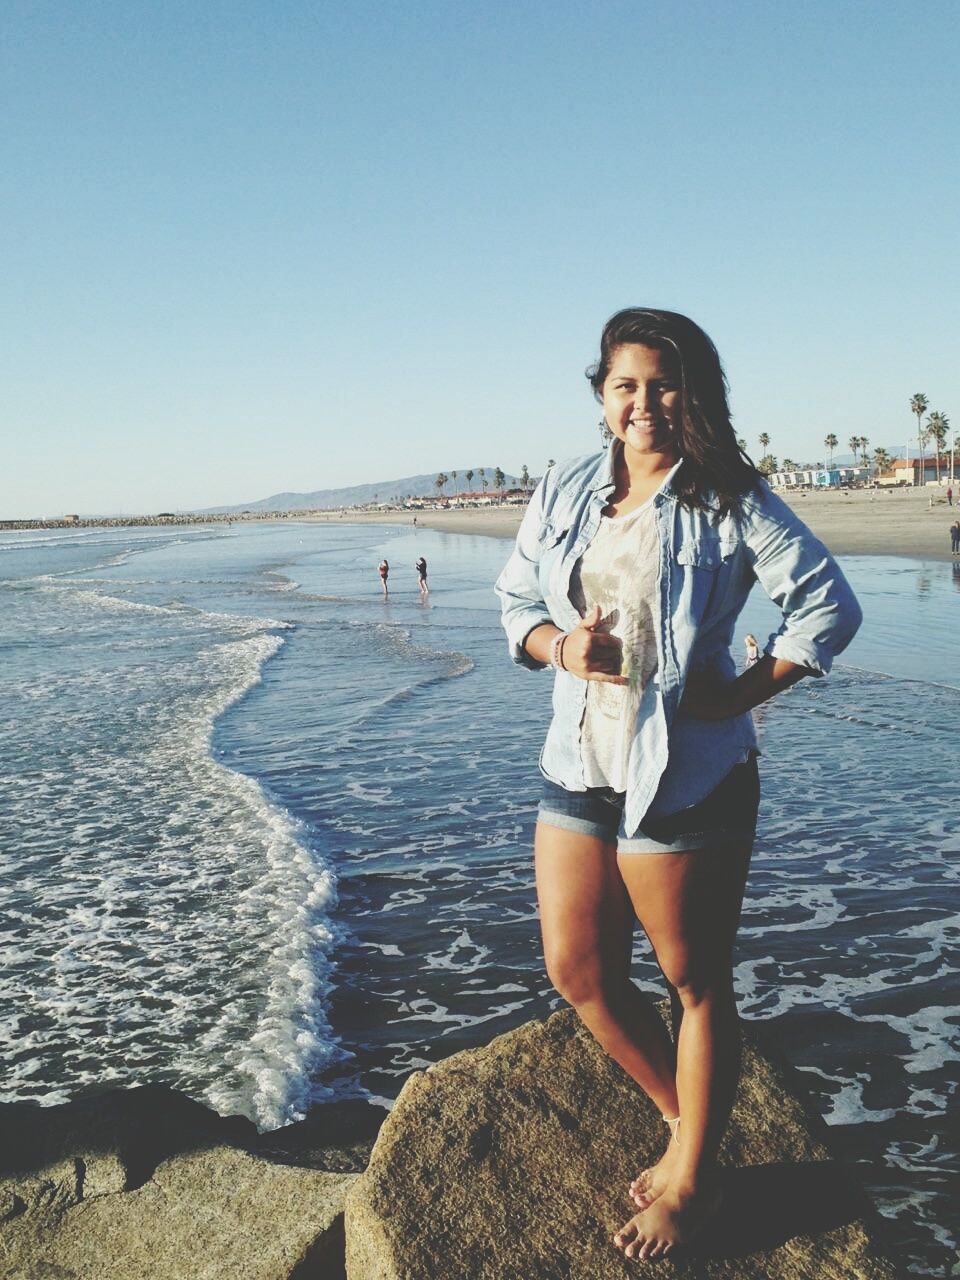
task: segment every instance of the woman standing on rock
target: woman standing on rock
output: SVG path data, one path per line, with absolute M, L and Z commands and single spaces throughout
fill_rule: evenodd
M 720 1205 L 715 1160 L 736 1089 L 740 1046 L 731 962 L 760 799 L 751 709 L 807 675 L 824 676 L 859 627 L 861 611 L 842 573 L 821 543 L 771 490 L 739 448 L 730 419 L 723 371 L 713 343 L 695 323 L 676 313 L 632 308 L 613 315 L 602 334 L 600 360 L 587 374 L 603 410 L 604 450 L 550 468 L 533 495 L 497 589 L 512 657 L 530 669 L 554 668 L 553 717 L 540 760 L 545 781 L 535 837 L 536 878 L 546 964 L 550 979 L 604 1048 L 651 1097 L 671 1130 L 665 1156 L 629 1186 L 638 1211 L 613 1239 L 629 1256 L 656 1257 L 689 1243 Z M 781 608 L 784 620 L 758 662 L 738 677 L 730 649 L 736 621 L 755 580 Z M 629 976 L 634 919 L 639 919 L 667 981 L 674 1013 L 675 1042 Z

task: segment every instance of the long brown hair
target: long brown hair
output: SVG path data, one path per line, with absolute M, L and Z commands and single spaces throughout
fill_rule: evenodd
M 607 322 L 602 333 L 599 360 L 585 371 L 597 399 L 602 401 L 602 390 L 614 353 L 625 344 L 637 344 L 661 350 L 680 373 L 681 405 L 678 447 L 684 461 L 674 480 L 675 493 L 684 505 L 722 514 L 737 505 L 740 496 L 754 488 L 762 476 L 737 442 L 727 399 L 727 382 L 716 348 L 706 333 L 690 319 L 675 312 L 642 308 L 627 308 L 616 313 Z

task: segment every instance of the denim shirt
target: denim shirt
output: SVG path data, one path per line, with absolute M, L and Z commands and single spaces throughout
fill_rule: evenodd
M 644 818 L 674 813 L 702 800 L 757 744 L 751 712 L 719 720 L 701 720 L 678 711 L 688 673 L 710 668 L 720 680 L 734 680 L 737 669 L 730 652 L 735 623 L 756 580 L 783 612 L 782 624 L 766 643 L 764 653 L 805 667 L 816 676 L 827 675 L 833 660 L 850 642 L 862 621 L 861 609 L 843 574 L 825 547 L 763 480 L 740 499 L 739 505 L 723 515 L 685 507 L 676 497 L 673 482 L 682 461 L 674 467 L 653 499 L 660 551 L 656 607 L 657 671 L 642 693 L 629 759 L 624 817 L 627 834 L 633 835 Z M 529 669 L 545 669 L 523 647 L 534 628 L 548 622 L 568 632 L 582 621 L 569 596 L 571 571 L 596 533 L 615 485 L 613 448 L 556 465 L 548 470 L 533 494 L 518 531 L 515 548 L 496 584 L 511 657 Z M 560 669 L 553 680 L 553 716 L 539 762 L 543 775 L 571 791 L 586 790 L 579 743 L 588 682 Z

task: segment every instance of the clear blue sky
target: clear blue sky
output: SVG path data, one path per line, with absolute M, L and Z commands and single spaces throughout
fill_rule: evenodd
M 953 0 L 783 3 L 752 0 L 511 3 L 399 2 L 6 0 L 0 11 L 3 260 L 0 517 L 198 507 L 445 469 L 500 465 L 509 473 L 594 448 L 598 413 L 582 376 L 609 313 L 637 302 L 688 312 L 712 334 L 728 368 L 737 427 L 753 448 L 765 429 L 778 456 L 819 459 L 827 432 L 901 445 L 912 428 L 908 398 L 920 390 L 960 428 L 958 94 L 959 5 Z

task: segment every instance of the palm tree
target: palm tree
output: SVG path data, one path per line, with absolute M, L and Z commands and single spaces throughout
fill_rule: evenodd
M 761 453 L 764 455 L 770 443 L 770 439 L 769 435 L 765 433 L 761 433 L 758 437 L 758 440 L 761 447 Z
M 939 411 L 932 411 L 928 418 L 928 434 L 935 441 L 936 455 L 937 480 L 940 481 L 940 455 L 945 447 L 949 424 L 947 416 Z
M 853 465 L 856 466 L 857 462 L 857 454 L 859 447 L 859 437 L 853 435 L 848 442 L 848 447 L 850 447 L 853 453 Z
M 890 464 L 890 459 L 887 450 L 882 447 L 877 447 L 874 452 L 873 460 L 878 474 L 887 470 Z
M 924 473 L 923 462 L 924 457 L 923 450 L 924 440 L 921 420 L 928 407 L 927 397 L 922 393 L 915 393 L 911 399 L 910 404 L 911 411 L 917 417 L 919 449 L 919 480 L 922 485 Z
M 785 471 L 796 471 L 800 469 L 799 464 L 793 460 L 788 458 L 783 458 L 782 469 Z
M 478 473 L 481 480 L 482 491 L 485 493 L 488 486 L 488 482 L 486 478 L 485 468 L 481 467 Z
M 839 442 L 837 436 L 831 432 L 825 437 L 824 442 L 829 451 L 829 461 L 828 465 L 832 469 L 833 450 L 837 447 Z
M 530 478 L 527 466 L 528 465 L 524 464 L 521 471 L 521 482 L 525 490 L 529 490 Z
M 747 443 L 745 439 L 741 437 L 737 437 L 737 444 L 742 453 L 746 453 Z
M 495 468 L 494 479 L 495 485 L 499 492 L 500 500 L 502 503 L 503 491 L 503 486 L 505 479 L 505 474 L 499 466 Z
M 451 474 L 455 487 L 455 496 L 459 497 L 459 492 L 456 483 L 458 474 L 457 470 L 452 470 Z
M 472 469 L 468 469 L 465 473 L 465 476 L 468 486 L 472 492 L 472 481 L 474 476 L 474 472 Z
M 434 483 L 438 490 L 438 498 L 440 495 L 449 477 L 440 471 L 437 476 Z

